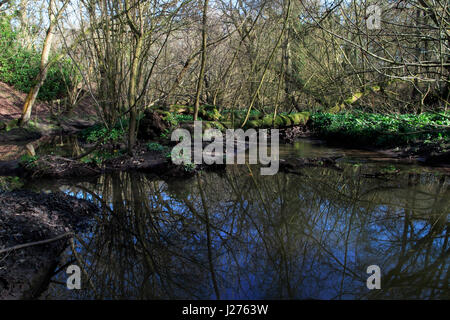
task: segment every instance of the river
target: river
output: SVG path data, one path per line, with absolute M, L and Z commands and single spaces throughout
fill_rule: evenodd
M 24 181 L 23 188 L 43 192 L 59 191 L 94 202 L 102 208 L 85 232 L 76 236 L 75 255 L 69 247 L 61 257 L 61 266 L 74 264 L 82 267 L 82 290 L 69 291 L 65 284 L 67 275 L 61 267 L 40 299 L 343 299 L 449 299 L 449 248 L 450 178 L 447 172 L 410 163 L 399 162 L 371 152 L 331 148 L 310 140 L 303 140 L 295 144 L 281 146 L 281 157 L 343 156 L 338 162 L 341 171 L 334 168 L 304 168 L 295 173 L 279 173 L 274 176 L 260 176 L 257 166 L 228 166 L 224 172 L 202 172 L 192 178 L 164 181 L 144 173 L 122 172 L 86 179 Z M 367 268 L 373 265 L 379 266 L 381 273 L 381 290 L 368 290 L 366 283 L 368 277 Z

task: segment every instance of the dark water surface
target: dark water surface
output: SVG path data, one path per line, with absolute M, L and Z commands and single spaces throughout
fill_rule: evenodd
M 336 155 L 344 155 L 340 163 L 341 171 L 325 168 L 304 168 L 296 174 L 279 173 L 274 176 L 260 176 L 256 166 L 229 166 L 225 172 L 203 172 L 188 180 L 163 181 L 142 173 L 115 173 L 88 180 L 54 181 L 39 181 L 26 184 L 24 188 L 48 192 L 59 190 L 97 203 L 102 209 L 92 222 L 90 230 L 77 236 L 75 256 L 69 247 L 61 258 L 61 265 L 77 264 L 83 266 L 82 291 L 68 291 L 65 285 L 67 277 L 64 271 L 56 274 L 42 299 L 272 299 L 370 299 L 391 298 L 414 299 L 449 299 L 449 248 L 450 178 L 437 170 L 387 161 L 372 153 L 333 149 L 304 141 L 292 146 L 282 146 L 281 158 L 291 155 L 310 157 Z M 382 271 L 381 290 L 369 291 L 366 286 L 369 265 L 378 265 Z

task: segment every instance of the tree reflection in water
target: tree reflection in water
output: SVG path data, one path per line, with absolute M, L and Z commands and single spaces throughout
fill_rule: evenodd
M 275 176 L 259 177 L 257 168 L 230 166 L 225 173 L 204 172 L 189 180 L 163 182 L 141 173 L 122 173 L 102 176 L 96 183 L 66 183 L 62 187 L 55 182 L 47 184 L 40 182 L 39 189 L 60 190 L 97 202 L 103 209 L 93 221 L 91 230 L 79 236 L 75 244 L 78 257 L 89 277 L 83 279 L 83 290 L 70 292 L 63 285 L 67 276 L 64 272 L 57 274 L 43 298 L 187 299 L 292 299 L 449 298 L 449 211 L 450 191 L 448 178 L 428 174 L 409 173 L 387 180 L 363 178 L 360 173 L 365 167 L 346 166 L 344 172 L 320 168 L 303 170 L 297 175 L 280 173 Z M 366 286 L 367 266 L 380 265 L 382 272 L 382 290 L 369 291 Z M 62 265 L 75 259 L 69 248 L 63 257 Z

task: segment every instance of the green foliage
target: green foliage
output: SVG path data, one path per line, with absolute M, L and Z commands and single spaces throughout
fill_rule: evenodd
M 21 155 L 20 162 L 21 164 L 27 167 L 34 167 L 36 166 L 36 162 L 39 158 L 37 155 L 33 156 L 26 154 L 22 156 Z
M 107 151 L 101 150 L 97 150 L 82 158 L 80 161 L 87 164 L 95 164 L 99 166 L 104 162 L 113 159 L 122 154 L 122 153 L 116 150 L 115 151 L 114 153 Z
M 449 141 L 450 137 L 449 129 L 444 126 L 450 126 L 450 120 L 448 115 L 432 113 L 425 113 L 418 115 L 411 114 L 395 115 L 385 115 L 372 113 L 354 112 L 352 113 L 340 113 L 336 114 L 326 113 L 319 113 L 313 114 L 311 118 L 313 130 L 325 139 L 344 142 L 355 145 L 367 145 L 381 147 L 403 146 L 418 141 L 428 142 L 443 141 Z
M 173 160 L 176 160 L 183 161 L 183 167 L 186 172 L 191 172 L 195 171 L 196 167 L 196 164 L 192 162 L 192 160 L 189 154 L 179 153 L 181 154 L 175 154 L 173 159 L 171 151 L 168 151 L 166 154 L 166 158 Z
M 17 190 L 22 188 L 24 183 L 22 181 L 19 177 L 0 177 L 0 191 L 10 191 Z
M 233 116 L 238 121 L 236 122 L 242 121 L 246 117 L 247 111 L 248 110 L 223 110 L 222 113 L 222 119 L 225 120 L 231 120 Z M 250 112 L 249 120 L 257 120 L 262 118 L 264 114 L 258 110 L 252 109 Z
M 169 123 L 172 127 L 174 127 L 178 126 L 180 122 L 193 121 L 193 115 L 179 114 L 168 112 L 167 115 L 162 119 Z
M 184 170 L 187 172 L 191 172 L 195 171 L 196 167 L 197 166 L 193 163 L 187 163 L 185 164 L 184 165 Z
M 152 142 L 147 144 L 147 149 L 150 151 L 163 152 L 166 148 L 162 145 L 156 142 Z
M 39 71 L 40 66 L 41 52 L 24 48 L 18 43 L 16 34 L 11 28 L 10 18 L 4 16 L 0 16 L 0 44 L 2 49 L 0 52 L 0 80 L 13 86 L 17 89 L 23 92 L 29 92 Z M 38 95 L 38 99 L 48 101 L 57 99 L 66 96 L 67 88 L 72 86 L 72 81 L 77 73 L 69 59 L 61 60 L 57 63 L 50 66 L 48 70 L 46 80 L 40 90 Z
M 388 166 L 387 166 L 383 168 L 382 168 L 380 172 L 384 174 L 394 174 L 399 172 L 399 168 L 398 170 L 394 165 L 390 165 Z
M 221 115 L 220 113 L 215 106 L 207 105 L 201 107 L 199 112 L 201 116 L 205 119 L 212 121 L 217 121 L 221 119 Z
M 10 121 L 6 124 L 5 129 L 7 132 L 13 129 L 18 127 L 18 120 L 16 119 Z
M 81 134 L 86 141 L 90 143 L 96 143 L 100 142 L 101 144 L 112 143 L 118 142 L 122 140 L 126 134 L 125 127 L 118 125 L 110 130 L 102 125 L 97 125 L 90 128 L 84 130 Z
M 171 152 L 167 154 L 167 157 L 171 159 L 171 160 L 182 160 L 183 162 L 183 167 L 186 172 L 191 172 L 195 171 L 196 167 L 196 164 L 192 162 L 191 158 L 189 154 L 181 154 L 175 155 L 175 157 L 176 158 L 172 159 L 172 155 Z
M 163 139 L 170 139 L 171 131 L 169 129 L 165 129 L 164 132 L 162 132 L 160 136 L 162 140 Z

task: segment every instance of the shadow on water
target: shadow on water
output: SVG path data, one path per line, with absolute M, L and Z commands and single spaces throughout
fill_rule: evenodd
M 50 191 L 60 190 L 96 202 L 102 209 L 88 232 L 79 235 L 75 245 L 75 255 L 70 248 L 63 254 L 61 264 L 80 264 L 84 270 L 82 291 L 68 291 L 65 286 L 67 275 L 63 272 L 56 275 L 42 299 L 84 299 L 89 298 L 124 299 L 333 299 L 425 298 L 430 299 L 449 298 L 449 232 L 450 182 L 448 177 L 421 172 L 400 174 L 391 179 L 367 178 L 360 174 L 368 169 L 364 165 L 356 166 L 349 164 L 341 172 L 324 168 L 308 168 L 295 175 L 280 173 L 275 176 L 260 176 L 257 167 L 229 166 L 224 173 L 204 172 L 187 181 L 160 181 L 141 173 L 119 173 L 101 176 L 94 182 L 41 181 L 26 188 Z M 382 290 L 369 291 L 366 286 L 369 265 L 380 265 Z

